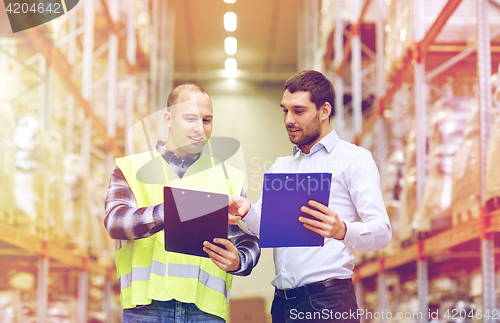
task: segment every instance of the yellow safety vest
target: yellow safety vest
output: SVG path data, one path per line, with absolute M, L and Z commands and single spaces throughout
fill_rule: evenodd
M 164 251 L 164 230 L 149 237 L 131 241 L 116 251 L 116 265 L 121 287 L 121 309 L 150 304 L 153 300 L 164 301 L 175 299 L 180 302 L 193 303 L 203 311 L 226 319 L 232 281 L 232 275 L 218 268 L 211 260 L 212 259 Z M 221 164 L 214 164 L 214 159 L 204 153 L 193 165 L 191 165 L 181 180 L 156 150 L 148 152 L 116 159 L 116 165 L 121 170 L 133 193 L 139 208 L 163 203 L 163 189 L 166 180 L 169 186 L 202 190 L 224 194 L 240 194 L 244 178 L 243 172 L 225 165 L 230 180 L 226 180 Z

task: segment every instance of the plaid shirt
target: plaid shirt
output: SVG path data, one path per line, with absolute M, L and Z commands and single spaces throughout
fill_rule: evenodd
M 164 210 L 163 203 L 146 207 L 138 208 L 132 192 L 122 172 L 119 168 L 115 167 L 112 173 L 105 203 L 105 209 L 106 215 L 104 224 L 111 238 L 118 240 L 128 240 L 122 242 L 122 244 L 132 240 L 148 237 L 164 229 Z M 237 247 L 240 260 L 240 269 L 230 273 L 235 275 L 244 276 L 249 275 L 252 270 L 257 264 L 260 254 L 260 250 L 257 237 L 245 233 L 237 226 L 233 225 L 229 225 L 228 236 L 229 240 Z M 188 157 L 184 161 L 176 154 L 168 150 L 164 146 L 165 142 L 159 141 L 155 147 L 160 154 L 181 178 L 185 172 L 201 155 L 201 152 L 192 157 Z

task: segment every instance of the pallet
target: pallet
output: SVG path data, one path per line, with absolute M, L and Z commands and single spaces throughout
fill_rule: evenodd
M 412 236 L 412 237 L 401 241 L 401 248 L 405 248 L 410 246 L 416 243 L 417 241 L 417 237 L 416 235 Z
M 481 216 L 481 212 L 480 205 L 478 204 L 473 204 L 463 208 L 458 208 L 454 210 L 453 209 L 452 218 L 452 222 L 453 226 L 455 226 L 478 218 Z
M 405 248 L 414 244 L 418 241 L 426 239 L 442 232 L 451 228 L 452 226 L 452 220 L 450 216 L 440 216 L 431 218 L 431 231 L 414 231 L 411 238 L 403 240 L 401 243 L 401 248 Z
M 49 228 L 49 226 L 46 220 L 38 218 L 35 221 L 35 228 L 37 235 L 43 239 L 48 239 L 50 235 Z
M 88 247 L 86 244 L 71 237 L 68 237 L 66 241 L 66 248 L 70 250 L 71 250 L 72 253 L 76 254 L 87 255 L 88 251 Z
M 433 236 L 447 230 L 452 228 L 452 217 L 448 215 L 449 216 L 439 216 L 431 218 L 431 230 L 429 231 L 420 231 L 417 236 L 418 240 L 423 240 Z
M 52 230 L 48 232 L 50 232 L 50 237 L 49 237 L 51 242 L 54 242 L 60 246 L 65 248 L 67 244 L 67 240 L 66 236 L 52 232 Z

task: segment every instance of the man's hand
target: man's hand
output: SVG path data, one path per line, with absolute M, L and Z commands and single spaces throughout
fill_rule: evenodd
M 346 232 L 346 226 L 344 222 L 339 219 L 338 215 L 335 211 L 316 201 L 310 200 L 308 204 L 318 210 L 315 210 L 305 206 L 301 206 L 301 211 L 316 218 L 317 220 L 310 219 L 301 215 L 298 220 L 308 229 L 317 233 L 326 238 L 333 238 L 341 240 L 344 239 Z
M 219 238 L 215 238 L 213 242 L 224 245 L 225 249 L 224 249 L 205 240 L 203 249 L 210 257 L 213 262 L 222 270 L 226 271 L 226 272 L 239 270 L 240 266 L 240 259 L 237 248 L 230 241 L 226 239 Z
M 230 196 L 229 199 L 229 209 L 228 220 L 229 224 L 236 225 L 237 225 L 237 221 L 242 219 L 248 212 L 250 210 L 251 204 L 250 200 L 246 198 L 239 196 Z

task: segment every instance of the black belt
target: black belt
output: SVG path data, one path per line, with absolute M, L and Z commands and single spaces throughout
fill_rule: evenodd
M 335 286 L 343 286 L 350 285 L 353 281 L 350 279 L 338 279 L 332 278 L 326 280 L 309 284 L 299 287 L 285 290 L 275 289 L 275 295 L 289 300 L 293 299 L 321 293 L 328 287 Z

